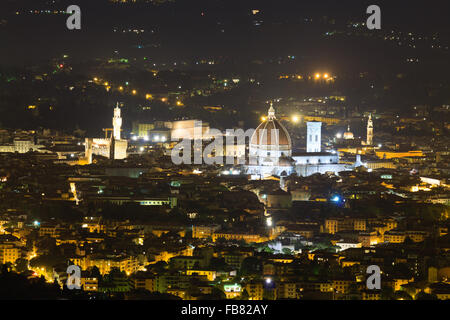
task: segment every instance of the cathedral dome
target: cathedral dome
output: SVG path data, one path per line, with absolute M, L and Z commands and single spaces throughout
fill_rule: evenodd
M 285 127 L 276 119 L 275 115 L 275 111 L 272 105 L 269 110 L 267 120 L 263 121 L 256 129 L 251 138 L 250 144 L 254 146 L 280 147 L 291 150 L 292 146 L 291 139 L 289 134 Z
M 350 130 L 350 126 L 348 126 L 347 132 L 344 133 L 343 138 L 347 140 L 354 139 L 354 135 Z

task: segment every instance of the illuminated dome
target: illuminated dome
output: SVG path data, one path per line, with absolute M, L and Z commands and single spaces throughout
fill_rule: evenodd
M 250 156 L 254 156 L 265 159 L 270 158 L 276 160 L 283 156 L 291 156 L 292 150 L 292 145 L 290 136 L 286 128 L 275 118 L 275 110 L 272 105 L 269 110 L 267 119 L 258 126 L 252 136 L 250 142 Z
M 343 138 L 347 140 L 352 139 L 354 139 L 354 135 L 353 134 L 350 130 L 350 126 L 348 126 L 347 132 L 344 133 Z

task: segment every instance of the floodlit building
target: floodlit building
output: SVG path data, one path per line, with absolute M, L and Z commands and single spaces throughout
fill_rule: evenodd
M 15 263 L 17 259 L 19 259 L 21 255 L 21 251 L 20 248 L 13 244 L 5 243 L 1 244 L 0 245 L 0 264 L 12 263 L 13 264 Z
M 373 145 L 373 125 L 372 114 L 370 114 L 369 117 L 367 127 L 367 139 L 366 144 L 369 146 Z
M 267 119 L 260 124 L 255 131 L 250 139 L 249 152 L 249 159 L 247 167 L 247 173 L 251 175 L 255 180 L 274 175 L 279 176 L 287 176 L 293 173 L 302 176 L 308 176 L 317 173 L 324 173 L 331 172 L 336 173 L 347 170 L 352 170 L 354 166 L 339 163 L 339 155 L 335 153 L 321 152 L 321 122 L 307 122 L 307 144 L 306 153 L 293 153 L 291 139 L 289 134 L 285 127 L 278 121 L 275 115 L 275 110 L 272 105 L 269 110 Z
M 121 138 L 121 131 L 122 123 L 121 110 L 118 105 L 114 110 L 113 125 L 113 130 L 112 134 L 110 138 L 86 138 L 85 143 L 85 156 L 89 164 L 92 163 L 92 158 L 93 154 L 102 156 L 111 159 L 125 159 L 127 156 L 128 141 Z
M 354 139 L 354 135 L 351 131 L 350 129 L 350 125 L 348 125 L 347 131 L 344 133 L 343 138 L 346 140 L 350 140 Z

